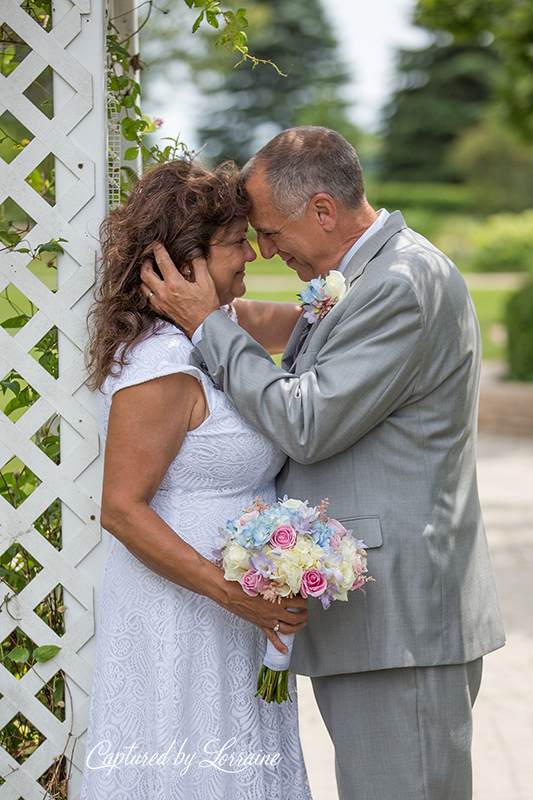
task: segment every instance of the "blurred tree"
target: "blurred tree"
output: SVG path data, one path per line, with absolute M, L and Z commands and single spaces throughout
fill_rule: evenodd
M 280 130 L 295 125 L 325 125 L 338 131 L 354 144 L 358 144 L 361 138 L 358 129 L 347 118 L 346 103 L 341 96 L 341 89 L 349 77 L 339 60 L 336 41 L 318 0 L 251 0 L 245 3 L 250 26 L 249 41 L 250 51 L 258 58 L 274 62 L 283 75 L 270 66 L 261 65 L 253 70 L 247 63 L 236 67 L 223 51 L 213 51 L 211 31 L 204 32 L 192 45 L 182 37 L 188 26 L 187 10 L 170 7 L 168 16 L 156 18 L 143 32 L 143 55 L 150 63 L 150 73 L 143 76 L 146 85 L 164 70 L 172 69 L 175 80 L 184 81 L 186 74 L 184 63 L 189 65 L 195 83 L 203 95 L 205 108 L 199 132 L 200 142 L 206 142 L 205 153 L 217 161 L 231 158 L 242 164 L 261 146 Z
M 499 53 L 502 66 L 501 81 L 498 88 L 505 108 L 507 119 L 526 138 L 533 140 L 533 0 L 418 0 L 415 16 L 415 23 L 432 31 L 446 32 L 454 37 L 455 43 L 491 43 L 492 48 Z
M 211 51 L 207 51 L 207 58 L 197 66 L 196 77 L 208 100 L 208 111 L 199 133 L 202 141 L 207 141 L 206 152 L 216 159 L 233 158 L 241 165 L 260 147 L 280 130 L 296 125 L 324 125 L 338 131 L 355 145 L 360 134 L 346 116 L 346 104 L 341 98 L 340 88 L 349 78 L 338 57 L 336 40 L 324 16 L 319 0 L 261 0 L 246 4 L 251 27 L 250 48 L 258 58 L 273 61 L 285 75 L 281 75 L 272 68 L 234 69 L 214 58 Z M 212 73 L 216 65 L 216 78 Z
M 418 182 L 458 181 L 460 175 L 447 158 L 451 143 L 467 128 L 480 120 L 492 95 L 492 87 L 499 67 L 497 59 L 490 49 L 476 45 L 435 44 L 418 51 L 399 51 L 399 86 L 385 111 L 386 119 L 382 157 L 381 177 L 387 180 Z
M 450 163 L 471 190 L 476 209 L 483 213 L 491 213 L 500 211 L 517 212 L 533 207 L 533 146 L 523 142 L 513 130 L 504 126 L 495 119 L 491 118 L 484 122 L 465 131 L 452 146 L 450 154 Z

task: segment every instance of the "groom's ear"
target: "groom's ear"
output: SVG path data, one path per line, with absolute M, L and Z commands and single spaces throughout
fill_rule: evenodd
M 317 193 L 310 201 L 309 205 L 315 216 L 316 221 L 325 232 L 331 232 L 335 227 L 337 222 L 338 212 L 337 206 L 331 195 L 324 193 Z

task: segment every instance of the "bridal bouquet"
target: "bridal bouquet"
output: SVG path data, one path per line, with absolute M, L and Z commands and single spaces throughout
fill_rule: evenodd
M 267 505 L 257 497 L 252 507 L 245 509 L 239 518 L 228 521 L 215 542 L 214 557 L 224 571 L 225 579 L 239 581 L 244 591 L 253 596 L 258 594 L 273 602 L 300 594 L 305 598 L 309 595 L 319 598 L 324 608 L 328 608 L 333 600 L 348 600 L 347 591 L 362 589 L 365 582 L 372 579 L 366 576 L 367 562 L 364 542 L 356 540 L 338 521 L 327 516 L 328 501 L 324 500 L 319 506 L 309 508 L 308 503 L 286 497 L 273 505 Z M 281 654 L 269 640 L 258 680 L 258 695 L 268 702 L 290 699 L 288 692 L 288 670 L 294 635 L 278 634 L 289 650 L 287 655 Z

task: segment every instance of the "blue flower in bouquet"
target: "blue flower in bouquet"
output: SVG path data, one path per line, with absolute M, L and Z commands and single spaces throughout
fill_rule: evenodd
M 255 518 L 245 523 L 245 525 L 238 529 L 235 537 L 236 541 L 246 547 L 261 548 L 269 541 L 272 534 L 280 524 L 287 523 L 290 521 L 290 515 L 287 509 L 282 508 L 278 506 L 263 511 Z
M 330 539 L 334 532 L 335 531 L 325 523 L 319 520 L 314 523 L 313 528 L 309 533 L 315 543 L 316 544 L 323 548 L 327 547 Z

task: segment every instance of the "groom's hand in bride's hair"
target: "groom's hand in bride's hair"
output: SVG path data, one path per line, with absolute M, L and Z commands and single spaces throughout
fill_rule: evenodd
M 154 247 L 154 257 L 162 277 L 158 276 L 149 260 L 143 263 L 140 276 L 142 281 L 141 288 L 147 299 L 157 313 L 166 315 L 175 321 L 190 339 L 194 332 L 212 312 L 220 308 L 220 304 L 213 281 L 208 271 L 206 259 L 194 258 L 191 273 L 194 280 L 190 281 L 180 274 L 163 245 L 157 243 Z

